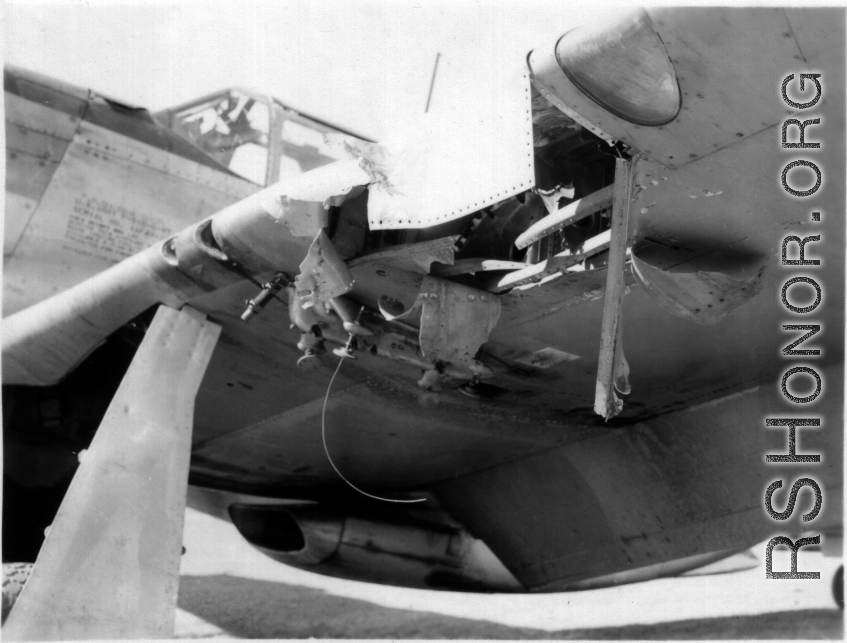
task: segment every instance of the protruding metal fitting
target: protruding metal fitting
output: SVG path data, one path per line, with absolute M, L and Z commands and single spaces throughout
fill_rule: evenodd
M 329 304 L 342 320 L 345 331 L 351 334 L 359 336 L 373 336 L 372 332 L 360 323 L 364 310 L 364 306 L 358 307 L 351 301 L 342 296 L 330 300 Z
M 307 350 L 304 355 L 299 358 L 296 365 L 302 370 L 314 370 L 320 367 L 321 363 L 320 357 L 312 350 Z
M 343 324 L 343 328 L 350 334 L 358 336 L 371 336 L 374 334 L 372 332 L 363 326 L 355 322 L 349 322 L 345 321 Z
M 241 319 L 246 322 L 261 311 L 268 302 L 275 297 L 278 292 L 290 282 L 286 274 L 278 271 L 272 280 L 264 285 L 258 295 L 253 299 L 247 301 L 247 308 L 241 316 Z
M 340 347 L 333 349 L 332 353 L 343 359 L 347 358 L 355 360 L 357 359 L 350 349 L 345 345 L 344 347 Z
M 356 346 L 356 339 L 354 334 L 349 334 L 347 341 L 345 346 L 333 349 L 333 353 L 342 359 L 346 358 L 353 359 L 357 359 L 353 354 L 353 350 Z

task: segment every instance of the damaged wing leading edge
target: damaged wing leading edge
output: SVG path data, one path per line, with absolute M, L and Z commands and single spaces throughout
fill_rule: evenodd
M 512 63 L 497 66 L 494 61 L 487 61 L 490 73 L 478 68 L 469 78 L 467 70 L 445 61 L 440 67 L 431 110 L 410 121 L 403 130 L 378 145 L 345 142 L 348 153 L 367 160 L 369 169 L 377 179 L 371 184 L 368 206 L 368 221 L 370 230 L 424 228 L 454 220 L 532 188 L 534 183 L 533 129 L 529 75 L 524 65 Z
M 434 86 L 432 111 L 398 137 L 377 144 L 341 138 L 349 158 L 282 181 L 190 227 L 81 285 L 6 320 L 3 334 L 6 383 L 54 384 L 120 327 L 158 304 L 193 307 L 221 326 L 223 336 L 199 395 L 191 483 L 255 494 L 285 505 L 289 493 L 316 505 L 316 514 L 340 505 L 342 478 L 391 500 L 422 491 L 464 528 L 473 529 L 526 591 L 584 588 L 669 574 L 668 559 L 694 566 L 709 552 L 728 551 L 758 534 L 743 512 L 759 513 L 753 472 L 725 459 L 754 451 L 759 436 L 731 429 L 737 420 L 748 424 L 769 397 L 760 395 L 779 355 L 749 364 L 748 346 L 764 356 L 757 323 L 777 307 L 764 296 L 742 308 L 775 279 L 760 266 L 777 228 L 769 187 L 775 173 L 749 160 L 768 159 L 772 134 L 743 130 L 692 140 L 690 121 L 710 128 L 707 108 L 732 96 L 693 100 L 663 128 L 625 123 L 628 107 L 610 111 L 579 92 L 607 91 L 603 75 L 576 83 L 574 71 L 615 68 L 615 88 L 631 80 L 615 63 L 623 54 L 638 68 L 640 57 L 615 39 L 615 29 L 598 40 L 597 61 L 584 61 L 564 47 L 530 59 L 541 95 L 533 102 L 525 72 L 475 73 L 488 89 L 477 91 L 439 78 Z M 430 520 L 389 506 L 353 545 L 359 562 L 345 569 L 344 558 L 308 562 L 316 571 L 399 584 L 372 534 L 395 533 L 404 520 Z M 663 64 L 671 46 L 680 56 L 669 69 L 694 71 L 705 58 L 697 42 L 663 37 L 697 30 L 684 20 L 662 24 L 641 13 L 630 24 Z M 355 511 L 333 509 L 331 551 L 339 550 L 340 533 L 354 538 Z M 732 470 L 729 506 L 707 477 Z M 741 93 L 728 107 L 744 121 L 754 110 Z M 438 580 L 429 561 L 415 583 L 433 588 Z M 749 167 L 749 190 L 737 184 L 738 167 Z M 333 373 L 334 356 L 354 359 Z M 701 159 L 692 143 L 716 148 Z M 571 105 L 565 117 L 554 116 L 559 103 Z M 626 430 L 609 430 L 597 416 L 610 420 Z M 710 326 L 732 313 L 737 317 L 725 326 Z M 324 534 L 303 529 L 306 542 Z M 697 515 L 680 510 L 694 501 Z M 717 423 L 724 433 L 703 430 Z

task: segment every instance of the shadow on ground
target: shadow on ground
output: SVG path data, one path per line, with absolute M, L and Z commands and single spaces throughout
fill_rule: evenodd
M 224 630 L 231 636 L 249 638 L 311 638 L 399 639 L 406 638 L 446 639 L 786 639 L 843 639 L 843 614 L 838 610 L 806 610 L 746 616 L 684 620 L 651 625 L 565 630 L 553 632 L 530 628 L 516 628 L 490 622 L 380 606 L 366 601 L 331 595 L 319 590 L 298 586 L 226 575 L 209 576 L 183 576 L 180 583 L 179 607 Z

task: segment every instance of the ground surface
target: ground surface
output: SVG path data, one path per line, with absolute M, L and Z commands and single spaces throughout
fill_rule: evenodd
M 242 540 L 232 525 L 190 510 L 186 517 L 185 541 L 176 635 L 185 638 L 284 638 L 573 639 L 736 639 L 740 638 L 843 639 L 843 613 L 834 608 L 829 586 L 840 561 L 809 552 L 801 556 L 800 569 L 821 571 L 821 581 L 766 581 L 762 564 L 751 570 L 718 575 L 670 579 L 586 592 L 546 595 L 479 595 L 392 588 L 329 578 L 282 566 L 259 553 Z M 775 556 L 775 571 L 789 565 Z

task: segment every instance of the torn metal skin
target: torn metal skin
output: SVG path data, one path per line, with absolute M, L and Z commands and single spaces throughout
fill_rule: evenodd
M 310 238 L 328 225 L 327 208 L 331 205 L 339 205 L 349 196 L 355 196 L 372 180 L 372 176 L 364 168 L 364 161 L 352 159 L 338 162 L 286 180 L 270 187 L 261 193 L 261 205 L 268 214 L 288 228 L 293 236 Z
M 367 182 L 372 186 L 376 186 L 393 195 L 392 185 L 386 174 L 386 167 L 388 163 L 386 151 L 383 146 L 339 133 L 326 133 L 323 140 L 332 148 L 342 151 L 348 155 L 349 159 L 354 160 L 358 163 L 360 168 L 368 174 L 371 179 Z
M 429 357 L 456 364 L 471 365 L 478 350 L 488 339 L 490 333 L 496 325 L 501 311 L 500 299 L 495 295 L 459 284 L 428 276 L 424 278 L 419 299 L 423 307 L 421 321 L 420 339 L 422 352 Z
M 757 274 L 749 280 L 738 280 L 722 272 L 702 271 L 685 273 L 668 271 L 657 268 L 641 260 L 633 252 L 632 257 L 633 271 L 639 282 L 660 307 L 674 315 L 701 324 L 714 324 L 724 318 L 733 310 L 756 296 L 761 290 L 763 284 L 765 267 L 760 268 Z
M 550 190 L 543 190 L 536 187 L 536 191 L 542 199 L 548 213 L 553 213 L 560 209 L 560 204 L 561 199 L 573 199 L 575 192 L 572 180 L 567 185 L 560 184 Z
M 531 153 L 533 138 L 529 77 L 524 63 L 503 66 L 502 61 L 481 60 L 477 63 L 491 68 L 489 74 L 481 70 L 470 76 L 455 68 L 449 74 L 447 67 L 439 78 L 440 97 L 429 112 L 406 119 L 402 128 L 378 144 L 337 137 L 327 141 L 362 160 L 362 168 L 370 174 L 368 217 L 370 231 L 378 230 L 426 228 L 456 220 L 533 187 L 535 182 L 534 159 Z M 476 100 L 470 103 L 462 97 L 473 94 Z
M 306 202 L 293 199 L 284 194 L 270 195 L 265 205 L 266 210 L 281 223 L 288 228 L 292 235 L 296 237 L 313 237 L 320 230 L 328 226 L 328 214 L 321 202 Z
M 320 230 L 311 245 L 304 260 L 300 265 L 300 273 L 295 280 L 296 289 L 299 296 L 306 306 L 321 303 L 325 303 L 349 291 L 355 282 L 343 259 L 334 247 L 324 232 Z
M 449 265 L 453 264 L 456 251 L 455 243 L 459 239 L 458 235 L 416 243 L 396 245 L 380 249 L 370 254 L 365 255 L 350 262 L 350 267 L 372 263 L 376 263 L 418 274 L 429 274 L 432 263 L 436 262 Z
M 496 295 L 460 284 L 429 276 L 425 276 L 421 285 L 421 289 L 414 303 L 407 311 L 401 301 L 384 296 L 379 299 L 379 309 L 387 320 L 411 321 L 420 313 L 420 346 L 423 355 L 433 362 L 444 362 L 469 368 L 473 371 L 484 375 L 486 371 L 474 358 L 480 347 L 487 342 L 491 332 L 498 322 L 501 310 L 500 300 Z

